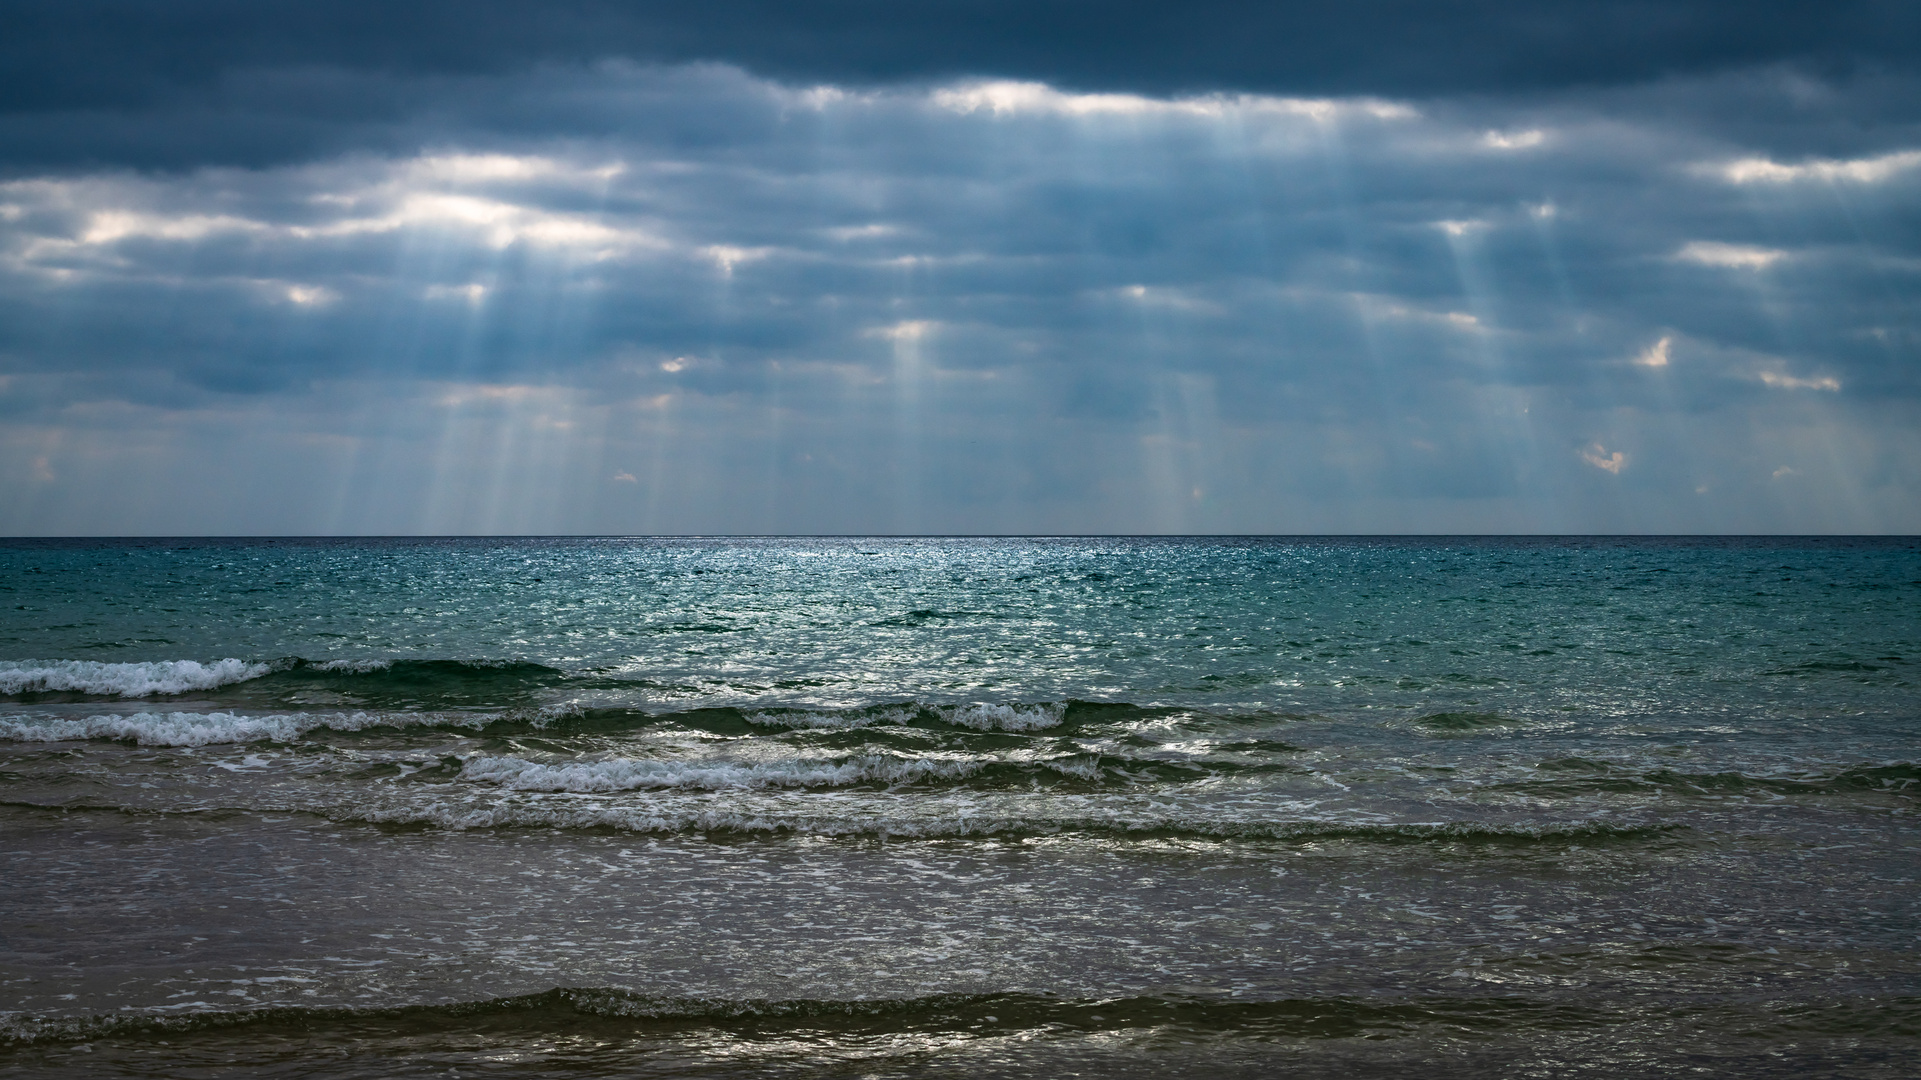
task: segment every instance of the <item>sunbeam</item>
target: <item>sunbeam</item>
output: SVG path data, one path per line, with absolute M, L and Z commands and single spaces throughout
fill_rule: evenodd
M 1511 528 L 1750 528 L 1810 515 L 1800 529 L 1891 529 L 1921 513 L 1899 459 L 1918 334 L 1900 288 L 1917 264 L 1888 222 L 1921 175 L 1898 146 L 1845 158 L 1739 150 L 1623 104 L 1617 117 L 1347 97 L 1079 93 L 1041 82 L 977 80 L 866 89 L 786 86 L 723 67 L 609 66 L 528 85 L 518 108 L 564 118 L 565 103 L 604 99 L 611 128 L 501 141 L 478 135 L 421 151 L 162 174 L 52 175 L 0 180 L 0 300 L 46 313 L 15 328 L 0 397 L 10 411 L 5 501 L 36 528 L 80 531 L 123 511 L 163 528 L 244 517 L 242 503 L 296 531 L 786 531 L 794 528 L 1204 530 Z M 1762 468 L 1779 439 L 1751 411 L 1796 410 L 1797 457 Z M 207 479 L 177 507 L 152 495 L 190 473 Z M 1784 466 L 1809 479 L 1798 497 L 1771 476 Z

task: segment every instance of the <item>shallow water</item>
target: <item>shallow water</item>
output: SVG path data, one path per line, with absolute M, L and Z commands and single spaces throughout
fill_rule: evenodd
M 1225 1075 L 1904 1075 L 1921 1039 L 1921 910 L 1916 895 L 1921 544 L 1907 540 L 613 540 L 14 542 L 0 548 L 0 1062 L 41 1074 L 386 1076 L 486 1072 L 538 1075 L 1156 1075 L 1183 1068 Z

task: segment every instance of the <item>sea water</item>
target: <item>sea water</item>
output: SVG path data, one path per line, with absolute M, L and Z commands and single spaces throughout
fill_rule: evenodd
M 5 541 L 0 556 L 0 1064 L 31 1075 L 308 1076 L 1149 1076 L 1910 1075 L 1921 1052 L 1921 681 L 1921 543 L 1904 539 L 623 539 Z

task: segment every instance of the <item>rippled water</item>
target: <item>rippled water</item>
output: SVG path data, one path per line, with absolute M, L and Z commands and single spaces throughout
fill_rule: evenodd
M 1910 540 L 658 540 L 15 542 L 0 547 L 0 1011 L 0 1060 L 42 1073 L 379 1076 L 486 1070 L 533 1075 L 1157 1075 L 1163 1072 L 1472 1075 L 1906 1075 L 1921 1038 L 1921 916 L 1916 895 L 1921 544 Z

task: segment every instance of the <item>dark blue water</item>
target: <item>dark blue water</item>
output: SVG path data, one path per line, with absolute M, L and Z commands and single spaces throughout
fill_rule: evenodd
M 0 783 L 8 862 L 0 892 L 0 1059 L 41 1071 L 371 1076 L 490 1071 L 539 1075 L 1157 1075 L 1165 1072 L 1474 1075 L 1903 1075 L 1921 1037 L 1921 914 L 1916 905 L 1921 543 L 1905 539 L 1621 539 L 18 541 L 0 547 Z

